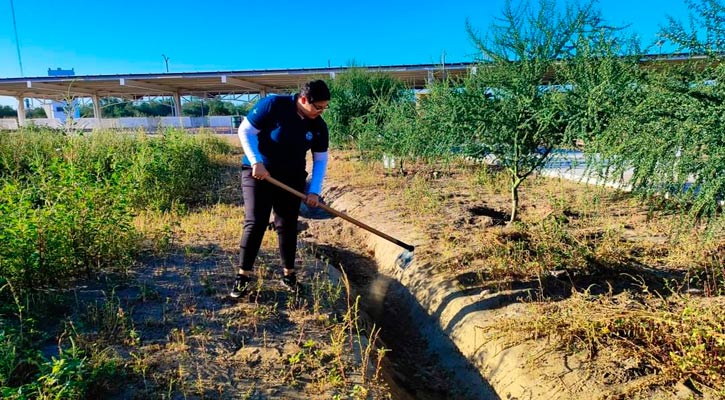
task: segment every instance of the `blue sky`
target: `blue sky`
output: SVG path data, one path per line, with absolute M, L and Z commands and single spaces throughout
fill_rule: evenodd
M 382 65 L 438 63 L 445 52 L 446 62 L 471 61 L 474 48 L 465 30 L 466 18 L 479 32 L 484 32 L 501 12 L 505 0 L 428 0 L 394 1 L 369 0 L 345 2 L 320 0 L 264 1 L 179 0 L 175 1 L 134 0 L 116 1 L 81 0 L 52 1 L 44 0 L 13 0 L 24 76 L 46 76 L 48 68 L 74 69 L 77 75 L 166 72 L 163 54 L 168 57 L 169 71 L 175 72 L 295 68 L 358 65 Z M 684 0 L 600 0 L 599 5 L 605 19 L 613 25 L 631 24 L 630 30 L 638 34 L 645 44 L 653 42 L 658 28 L 665 24 L 667 14 L 686 21 L 687 10 Z M 0 0 L 0 78 L 21 77 L 11 10 L 11 0 Z M 0 98 L 0 104 L 14 104 L 14 100 L 9 102 Z

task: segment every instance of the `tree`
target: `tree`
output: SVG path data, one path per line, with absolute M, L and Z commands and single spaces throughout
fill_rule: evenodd
M 636 39 L 616 35 L 614 30 L 606 29 L 594 34 L 594 38 L 580 38 L 575 45 L 575 52 L 572 57 L 555 65 L 556 74 L 565 85 L 566 94 L 565 98 L 564 144 L 574 146 L 593 143 L 611 125 L 613 120 L 640 101 L 644 86 L 644 72 L 639 69 L 639 44 Z M 590 146 L 584 146 L 585 150 L 591 150 Z
M 103 117 L 108 118 L 132 117 L 137 116 L 137 111 L 131 102 L 118 98 L 107 97 L 100 100 L 101 108 Z
M 79 109 L 81 118 L 92 118 L 94 117 L 94 113 L 93 106 L 88 104 L 82 104 Z
M 9 106 L 0 106 L 0 118 L 13 117 L 17 117 L 17 111 L 11 107 Z
M 142 116 L 157 117 L 162 117 L 169 116 L 173 114 L 173 108 L 171 102 L 167 100 L 157 101 L 159 100 L 150 100 L 152 101 L 143 102 L 139 103 L 136 107 L 138 114 Z
M 182 108 L 184 115 L 193 117 L 208 116 L 209 114 L 209 104 L 205 101 L 203 102 L 199 100 L 193 100 L 183 104 Z
M 209 107 L 209 115 L 224 116 L 233 115 L 234 106 L 230 102 L 226 102 L 217 97 L 209 99 L 207 103 Z
M 361 68 L 352 68 L 345 72 L 338 74 L 335 78 L 328 82 L 330 88 L 332 101 L 325 118 L 330 128 L 330 139 L 333 144 L 340 146 L 350 145 L 356 139 L 356 132 L 351 129 L 355 119 L 367 115 L 379 99 L 394 100 L 406 97 L 406 88 L 403 82 L 389 75 L 381 73 L 368 72 Z
M 488 126 L 488 114 L 485 105 L 491 98 L 491 93 L 485 88 L 479 88 L 475 86 L 476 80 L 470 77 L 462 80 L 446 80 L 429 83 L 424 94 L 417 99 L 416 113 L 417 125 L 412 130 L 411 145 L 409 151 L 412 156 L 432 160 L 438 160 L 461 156 L 480 157 L 484 155 L 482 135 L 483 127 Z
M 690 212 L 698 219 L 716 214 L 725 195 L 725 133 L 722 126 L 725 116 L 725 70 L 722 61 L 725 44 L 725 29 L 721 23 L 725 18 L 725 7 L 715 0 L 686 1 L 692 12 L 690 30 L 686 30 L 683 24 L 670 17 L 668 26 L 661 31 L 660 36 L 676 45 L 680 49 L 707 55 L 704 61 L 691 60 L 683 64 L 649 70 L 640 87 L 636 102 L 623 110 L 613 122 L 594 143 L 594 149 L 601 157 L 601 168 L 614 176 L 630 176 L 627 182 L 634 191 L 645 196 L 663 195 L 682 200 L 691 205 Z
M 252 102 L 245 102 L 238 105 L 231 104 L 230 108 L 231 114 L 232 115 L 247 115 L 256 102 L 256 101 Z
M 525 3 L 515 9 L 509 0 L 505 4 L 502 17 L 491 28 L 491 36 L 485 39 L 478 36 L 468 22 L 466 27 L 470 37 L 480 53 L 476 73 L 471 75 L 463 89 L 468 92 L 479 94 L 474 97 L 482 98 L 482 93 L 488 93 L 489 100 L 482 103 L 485 125 L 480 126 L 470 138 L 478 143 L 469 144 L 483 146 L 488 153 L 493 155 L 510 176 L 511 208 L 510 222 L 516 220 L 519 203 L 519 187 L 526 178 L 545 164 L 553 149 L 564 142 L 565 90 L 556 86 L 556 77 L 552 76 L 556 63 L 572 57 L 577 41 L 590 41 L 594 33 L 603 30 L 600 14 L 594 9 L 592 0 L 582 5 L 567 4 L 562 13 L 554 0 L 540 0 L 537 5 Z
M 397 160 L 396 164 L 399 170 L 403 171 L 404 160 L 416 156 L 416 139 L 420 138 L 416 134 L 417 120 L 416 116 L 415 103 L 409 99 L 394 99 L 383 97 L 377 97 L 366 114 L 350 119 L 349 132 L 356 138 L 353 142 L 362 156 L 366 159 L 379 159 L 388 157 Z
M 26 118 L 32 119 L 33 118 L 47 118 L 47 115 L 45 111 L 42 107 L 38 107 L 36 108 L 32 108 L 26 111 Z
M 682 22 L 671 16 L 667 17 L 668 25 L 660 30 L 659 34 L 664 42 L 674 43 L 678 51 L 687 51 L 694 54 L 703 54 L 715 57 L 720 56 L 725 48 L 725 7 L 719 0 L 684 0 L 690 11 L 689 19 L 690 23 L 688 29 Z

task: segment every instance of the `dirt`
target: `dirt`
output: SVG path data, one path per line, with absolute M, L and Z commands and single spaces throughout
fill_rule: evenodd
M 306 292 L 298 296 L 287 291 L 278 283 L 281 273 L 278 268 L 261 266 L 258 281 L 258 288 L 247 298 L 240 300 L 230 298 L 232 269 L 225 254 L 214 249 L 212 245 L 203 245 L 163 259 L 148 258 L 127 277 L 99 282 L 97 287 L 79 288 L 75 293 L 78 302 L 85 305 L 86 320 L 100 311 L 106 319 L 115 318 L 112 313 L 124 313 L 125 326 L 115 330 L 116 335 L 88 336 L 88 345 L 100 347 L 125 359 L 131 373 L 111 388 L 112 395 L 105 393 L 103 398 L 126 399 L 167 398 L 262 399 L 327 399 L 357 384 L 362 385 L 359 362 L 345 356 L 346 372 L 346 384 L 334 382 L 336 355 L 330 344 L 332 325 L 341 319 L 342 305 L 314 311 L 314 294 Z M 301 278 L 309 282 L 335 280 L 339 275 L 324 264 L 308 256 L 300 260 L 305 266 Z M 367 384 L 372 393 L 386 393 L 386 389 Z M 57 356 L 58 349 L 51 343 L 47 350 L 50 356 Z M 297 364 L 290 360 L 300 358 Z

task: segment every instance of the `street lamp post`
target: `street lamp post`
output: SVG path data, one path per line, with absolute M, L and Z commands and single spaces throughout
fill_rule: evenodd
M 162 56 L 165 62 L 166 71 L 167 73 L 169 72 L 169 68 L 168 63 L 169 57 L 168 57 L 164 54 L 162 54 Z M 171 110 L 172 108 L 172 115 L 176 113 L 175 109 L 172 105 Z
M 164 54 L 162 54 L 162 56 L 165 62 L 166 71 L 167 73 L 169 72 L 169 68 L 168 63 L 169 57 L 168 57 Z

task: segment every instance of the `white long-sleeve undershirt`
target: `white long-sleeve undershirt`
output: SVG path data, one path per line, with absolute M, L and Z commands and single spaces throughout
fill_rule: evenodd
M 323 182 L 325 177 L 326 173 L 328 158 L 328 152 L 312 152 L 313 159 L 312 172 L 308 192 L 319 195 L 321 194 Z
M 250 166 L 263 161 L 263 157 L 259 151 L 258 133 L 261 131 L 255 128 L 245 117 L 239 127 L 238 134 L 244 152 L 250 162 Z

